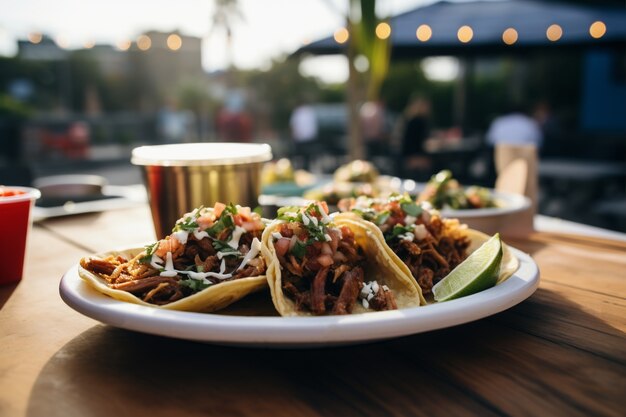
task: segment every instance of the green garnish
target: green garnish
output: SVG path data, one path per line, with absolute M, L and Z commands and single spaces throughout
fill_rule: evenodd
M 158 247 L 159 242 L 157 240 L 157 242 L 145 246 L 145 249 L 146 255 L 140 258 L 139 261 L 141 263 L 147 263 L 151 262 L 151 260 L 152 256 Z
M 212 283 L 207 283 L 202 280 L 198 280 L 190 278 L 186 278 L 188 279 L 180 280 L 179 282 L 180 284 L 189 288 L 194 292 L 198 292 L 207 288 L 212 285 L 214 284 Z
M 205 207 L 201 205 L 199 208 L 195 209 L 191 212 L 189 216 L 183 217 L 182 219 L 178 220 L 176 224 L 172 230 L 172 232 L 186 231 L 188 232 L 193 231 L 199 227 L 199 226 L 196 220 L 200 217 L 201 210 Z
M 301 208 L 297 206 L 286 206 L 278 209 L 277 214 L 277 219 L 287 221 L 297 221 L 297 220 L 301 221 L 301 217 L 297 216 L 293 216 L 289 214 L 293 213 L 296 214 L 297 212 L 298 214 L 301 209 Z
M 284 221 L 301 223 L 304 228 L 308 233 L 309 239 L 305 242 L 297 240 L 290 252 L 300 259 L 305 255 L 306 247 L 316 241 L 321 242 L 326 242 L 326 236 L 328 229 L 328 225 L 323 222 L 318 216 L 323 217 L 319 204 L 315 203 L 311 203 L 305 208 L 294 206 L 288 206 L 279 208 L 277 214 L 277 218 Z M 306 215 L 306 222 L 303 220 Z
M 225 213 L 229 213 L 233 215 L 236 215 L 238 212 L 238 210 L 236 206 L 232 202 L 228 204 L 223 211 Z
M 209 228 L 206 230 L 209 235 L 214 236 L 220 233 L 227 228 L 234 228 L 235 225 L 232 216 L 228 215 L 223 215 Z
M 421 214 L 423 210 L 421 206 L 417 205 L 415 202 L 411 201 L 412 202 L 405 202 L 401 203 L 401 207 L 404 212 L 408 215 L 415 217 L 419 217 Z
M 390 234 L 386 234 L 384 239 L 388 242 L 406 233 L 411 233 L 413 232 L 413 228 L 409 226 L 404 226 L 397 224 L 393 227 L 393 228 Z
M 312 240 L 306 241 L 308 242 L 303 242 L 299 240 L 296 240 L 296 241 L 292 249 L 291 248 L 291 253 L 295 256 L 300 259 L 302 259 L 306 253 L 306 249 L 309 244 L 312 243 Z
M 233 248 L 226 242 L 218 240 L 213 240 L 212 244 L 216 251 L 220 252 L 225 256 L 236 256 L 241 257 L 243 256 L 241 252 Z
M 388 211 L 383 211 L 375 216 L 373 220 L 373 221 L 376 225 L 380 226 L 386 223 L 390 216 L 390 212 Z

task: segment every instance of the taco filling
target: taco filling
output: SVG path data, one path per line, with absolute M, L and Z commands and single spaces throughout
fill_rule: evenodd
M 375 280 L 368 281 L 365 277 L 365 255 L 361 247 L 356 243 L 354 233 L 348 226 L 336 226 L 328 215 L 328 209 L 325 202 L 317 202 L 302 208 L 296 207 L 284 207 L 278 210 L 278 218 L 281 222 L 273 226 L 270 237 L 281 271 L 281 279 L 280 286 L 283 294 L 294 303 L 297 311 L 309 312 L 315 315 L 334 314 L 351 314 L 358 304 L 366 310 L 375 311 L 398 309 L 395 294 L 388 286 Z
M 129 292 L 144 302 L 157 305 L 169 304 L 225 282 L 264 275 L 266 271 L 266 264 L 260 252 L 261 246 L 260 239 L 265 226 L 259 215 L 246 207 L 216 203 L 214 208 L 198 208 L 187 214 L 177 221 L 171 235 L 148 246 L 136 256 L 129 258 L 118 255 L 113 255 L 102 258 L 83 258 L 80 263 L 83 268 L 104 280 L 109 288 Z
M 429 203 L 416 203 L 407 195 L 397 195 L 385 200 L 367 198 L 347 199 L 341 201 L 339 205 L 340 211 L 350 211 L 377 226 L 381 231 L 388 246 L 408 268 L 420 287 L 424 295 L 431 293 L 433 285 L 442 279 L 468 256 L 468 248 L 470 244 L 465 225 L 461 225 L 457 219 L 443 219 Z

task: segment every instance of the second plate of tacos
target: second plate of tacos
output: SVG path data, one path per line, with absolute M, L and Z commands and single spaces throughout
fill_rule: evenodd
M 373 237 L 370 229 L 362 223 L 338 223 L 329 217 L 326 202 L 314 202 L 304 207 L 284 207 L 279 209 L 277 219 L 266 227 L 262 237 L 263 243 L 262 249 L 268 265 L 267 275 L 274 306 L 282 316 L 338 315 L 388 310 L 418 306 L 423 303 L 419 288 L 414 282 L 387 254 L 381 241 Z
M 218 203 L 212 208 L 198 208 L 186 214 L 176 222 L 171 235 L 144 248 L 136 248 L 119 251 L 113 251 L 80 259 L 79 276 L 97 290 L 115 299 L 132 303 L 172 310 L 211 312 L 219 310 L 246 296 L 267 286 L 265 261 L 261 254 L 261 236 L 265 225 L 260 216 L 246 207 Z
M 336 216 L 335 220 L 339 223 L 359 224 L 370 229 L 371 234 L 376 236 L 382 242 L 388 255 L 403 272 L 413 277 L 419 286 L 424 296 L 430 296 L 433 286 L 444 278 L 473 252 L 489 239 L 488 235 L 468 228 L 457 219 L 442 218 L 439 213 L 428 203 L 416 203 L 407 195 L 397 195 L 386 199 L 359 198 L 342 200 L 338 206 L 343 213 Z M 504 243 L 501 248 L 503 253 L 497 282 L 499 283 L 511 276 L 518 269 L 519 261 Z

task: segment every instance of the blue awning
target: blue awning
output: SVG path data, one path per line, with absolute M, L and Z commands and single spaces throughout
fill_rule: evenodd
M 500 1 L 451 2 L 443 1 L 409 11 L 391 18 L 390 23 L 392 30 L 391 40 L 393 56 L 461 55 L 466 54 L 515 52 L 533 49 L 592 46 L 597 45 L 614 45 L 622 47 L 626 45 L 626 7 L 595 6 L 525 0 Z M 340 45 L 331 36 L 301 47 L 295 54 L 309 53 L 318 54 L 339 54 L 345 52 L 346 45 Z M 456 35 L 461 26 L 470 26 L 474 35 L 468 43 L 461 43 Z M 590 35 L 590 26 L 597 21 L 603 22 L 606 29 L 605 33 L 597 39 Z M 416 35 L 417 28 L 422 25 L 429 25 L 433 35 L 426 41 L 420 41 Z M 550 26 L 557 24 L 562 30 L 562 34 L 558 40 L 552 41 L 547 38 L 546 32 Z M 517 33 L 517 41 L 510 46 L 503 41 L 503 32 L 512 27 Z

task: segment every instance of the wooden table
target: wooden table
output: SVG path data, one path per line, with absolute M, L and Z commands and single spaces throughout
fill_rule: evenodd
M 626 243 L 552 233 L 537 233 L 524 240 L 512 240 L 508 243 L 533 255 L 543 274 L 538 292 L 519 305 L 492 317 L 461 326 L 382 342 L 337 348 L 295 350 L 234 348 L 177 340 L 126 331 L 98 323 L 65 306 L 58 294 L 59 279 L 80 257 L 96 252 L 154 240 L 148 208 L 138 208 L 49 220 L 35 226 L 30 239 L 26 276 L 19 285 L 0 287 L 0 416 L 238 416 L 385 416 L 438 415 L 623 416 L 626 409 Z

